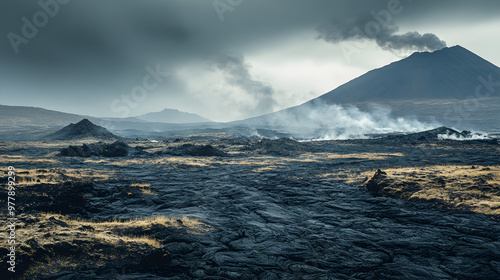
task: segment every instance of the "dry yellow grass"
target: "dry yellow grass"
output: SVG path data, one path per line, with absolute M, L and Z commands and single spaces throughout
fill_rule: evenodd
M 55 184 L 70 180 L 73 181 L 106 181 L 115 178 L 115 173 L 111 171 L 86 168 L 78 169 L 56 168 L 44 168 L 24 169 L 20 168 L 15 170 L 16 176 L 16 182 L 18 186 L 23 186 L 41 183 Z M 7 176 L 7 168 L 2 168 L 0 171 L 1 176 Z
M 438 202 L 451 208 L 466 209 L 479 213 L 491 215 L 500 215 L 500 166 L 479 166 L 441 165 L 432 165 L 424 167 L 411 167 L 383 169 L 390 181 L 390 185 L 386 191 L 392 195 L 400 198 L 414 200 L 422 200 Z M 340 181 L 353 186 L 364 186 L 368 179 L 372 177 L 376 170 L 363 170 L 359 168 L 338 168 L 329 173 L 316 175 L 316 177 Z M 397 154 L 389 154 L 386 156 L 400 156 Z M 371 155 L 372 159 L 382 155 Z
M 162 157 L 160 158 L 144 158 L 124 159 L 120 160 L 112 159 L 94 159 L 90 158 L 83 161 L 86 163 L 94 163 L 115 166 L 142 165 L 170 165 L 175 166 L 180 164 L 195 167 L 207 167 L 212 164 L 215 160 L 208 158 L 180 157 Z
M 268 171 L 274 170 L 278 168 L 279 167 L 274 165 L 270 165 L 268 166 L 262 167 L 252 170 L 252 172 L 260 173 Z
M 158 195 L 153 191 L 151 189 L 151 184 L 147 183 L 135 183 L 131 185 L 131 188 L 135 188 L 139 190 L 142 195 L 151 196 L 153 196 Z
M 373 175 L 374 171 L 370 170 L 371 171 L 363 171 L 358 168 L 339 168 L 334 170 L 330 173 L 320 174 L 315 177 L 341 181 L 346 184 L 354 186 L 361 186 L 369 177 Z
M 168 165 L 174 168 L 180 167 L 207 168 L 218 165 L 233 165 L 256 166 L 255 172 L 265 171 L 267 169 L 259 169 L 267 166 L 270 170 L 293 163 L 304 163 L 321 162 L 333 160 L 359 159 L 362 160 L 383 160 L 392 157 L 401 157 L 405 154 L 397 153 L 365 153 L 347 154 L 325 153 L 305 153 L 297 157 L 263 156 L 256 156 L 235 158 L 213 157 L 168 156 L 151 158 L 115 159 L 95 159 L 93 158 L 85 159 L 84 163 L 91 163 L 115 166 L 142 165 Z
M 392 182 L 388 188 L 390 193 L 401 194 L 406 198 L 412 200 L 423 200 L 439 202 L 452 208 L 467 209 L 479 213 L 491 215 L 500 215 L 500 166 L 476 166 L 442 165 L 432 165 L 434 166 L 384 169 L 388 177 Z
M 0 162 L 2 162 L 2 165 L 14 165 L 17 163 L 23 163 L 50 164 L 55 164 L 60 163 L 60 161 L 56 159 L 48 157 L 47 158 L 33 157 L 17 155 L 13 156 L 14 155 L 0 155 Z
M 111 230 L 131 228 L 146 228 L 156 224 L 168 227 L 182 228 L 191 234 L 202 234 L 213 229 L 208 225 L 196 219 L 184 216 L 185 217 L 167 217 L 163 216 L 143 217 L 124 221 L 118 220 L 100 221 L 98 222 L 88 221 L 80 219 L 71 219 L 65 216 L 58 215 L 59 219 L 71 225 L 78 226 L 91 226 L 96 229 L 106 232 Z M 55 215 L 49 214 L 43 214 L 40 216 L 45 218 Z
M 24 277 L 33 277 L 56 273 L 62 270 L 76 269 L 80 265 L 85 265 L 91 267 L 100 267 L 115 261 L 119 261 L 123 258 L 137 258 L 150 251 L 164 247 L 160 240 L 150 236 L 159 227 L 171 227 L 184 230 L 188 234 L 200 235 L 212 230 L 212 227 L 196 219 L 188 217 L 171 217 L 159 216 L 133 219 L 124 221 L 114 220 L 96 222 L 79 219 L 74 219 L 61 215 L 44 213 L 32 216 L 28 226 L 24 221 L 24 215 L 19 216 L 20 220 L 17 225 L 16 238 L 20 248 L 15 253 L 19 255 L 33 254 L 37 248 L 43 248 L 40 258 L 31 263 Z M 7 247 L 7 231 L 1 231 L 0 236 L 2 247 Z M 44 257 L 43 253 L 54 250 L 54 256 L 50 253 Z
M 406 155 L 399 153 L 355 153 L 347 154 L 325 153 L 309 153 L 307 154 L 303 154 L 302 157 L 309 157 L 309 159 L 314 161 L 323 160 L 347 159 L 357 159 L 378 160 L 382 160 L 386 159 L 390 157 L 402 157 Z

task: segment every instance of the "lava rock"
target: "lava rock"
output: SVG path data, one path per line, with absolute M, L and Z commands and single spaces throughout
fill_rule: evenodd
M 162 265 L 163 264 L 169 263 L 172 259 L 170 252 L 164 249 L 157 249 L 148 254 L 144 256 L 140 262 L 140 266 Z
M 227 156 L 227 154 L 211 145 L 200 145 L 188 144 L 184 144 L 178 147 L 172 148 L 164 152 L 160 152 L 159 154 L 166 154 L 178 156 L 204 156 L 208 157 L 213 156 L 217 156 L 221 157 L 223 156 Z
M 282 138 L 274 140 L 264 138 L 260 140 L 247 146 L 243 150 L 251 151 L 255 151 L 260 154 L 265 154 L 279 156 L 288 156 L 298 154 L 306 150 L 304 146 L 306 145 L 289 138 Z
M 56 213 L 67 214 L 84 214 L 88 208 L 89 204 L 86 195 L 92 193 L 94 186 L 91 182 L 66 182 L 65 183 L 55 184 L 49 184 L 43 183 L 30 186 L 29 191 L 19 192 L 19 198 L 26 202 L 20 205 L 20 210 L 24 212 L 31 211 Z
M 124 157 L 128 155 L 130 147 L 125 143 L 121 141 L 117 141 L 110 144 L 100 142 L 92 144 L 84 144 L 81 146 L 70 146 L 61 150 L 60 153 L 61 156 L 74 157 L 89 157 L 93 156 L 114 157 Z
M 379 168 L 372 177 L 372 178 L 368 180 L 365 186 L 370 193 L 376 196 L 380 194 L 384 188 L 388 186 L 389 185 L 387 181 L 387 173 L 382 171 Z
M 481 136 L 481 135 L 465 130 L 461 132 L 457 131 L 453 129 L 442 126 L 438 128 L 426 131 L 401 135 L 392 135 L 386 136 L 380 139 L 387 142 L 405 143 L 409 143 L 416 144 L 416 143 L 433 141 L 441 140 L 443 136 L 446 137 L 446 136 L 451 137 L 450 139 L 456 138 L 457 139 L 473 139 L 474 136 Z M 491 142 L 493 145 L 497 141 L 486 138 L 483 140 L 479 140 L 482 142 Z

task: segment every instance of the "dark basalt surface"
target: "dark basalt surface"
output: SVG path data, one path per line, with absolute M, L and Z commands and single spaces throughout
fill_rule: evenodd
M 88 211 L 91 210 L 91 206 L 86 198 L 88 194 L 92 193 L 94 186 L 91 182 L 66 182 L 58 184 L 36 184 L 30 187 L 28 192 L 19 192 L 18 198 L 24 202 L 19 204 L 18 211 L 25 213 L 33 213 L 42 212 L 66 214 L 77 214 L 81 217 L 88 217 Z
M 167 149 L 166 151 L 162 151 L 155 153 L 158 155 L 162 155 L 185 156 L 227 156 L 227 154 L 211 145 L 198 145 L 188 144 L 184 144 L 177 147 Z
M 119 141 L 110 144 L 104 143 L 84 144 L 81 146 L 70 146 L 61 150 L 60 153 L 61 156 L 76 157 L 89 157 L 93 156 L 114 157 L 123 157 L 128 155 L 130 147 L 126 143 Z
M 362 189 L 328 181 L 309 178 L 298 181 L 285 178 L 301 172 L 308 167 L 291 167 L 281 171 L 264 174 L 249 173 L 247 169 L 220 168 L 205 171 L 198 169 L 159 173 L 160 169 L 153 168 L 146 172 L 138 169 L 127 171 L 136 178 L 156 177 L 154 189 L 159 197 L 152 199 L 137 198 L 130 201 L 115 201 L 111 208 L 107 198 L 94 199 L 95 206 L 106 209 L 100 215 L 119 215 L 125 217 L 139 213 L 158 213 L 185 214 L 200 217 L 218 230 L 201 236 L 187 236 L 179 239 L 160 233 L 156 235 L 166 237 L 165 246 L 172 254 L 172 262 L 167 266 L 143 268 L 145 272 L 175 279 L 327 279 L 409 279 L 496 279 L 500 274 L 500 224 L 488 217 L 464 211 L 439 210 L 426 203 L 415 203 L 382 197 L 375 197 Z
M 374 170 L 397 166 L 422 166 L 435 164 L 498 165 L 500 149 L 490 143 L 438 141 L 404 145 L 384 144 L 367 140 L 301 143 L 290 140 L 262 141 L 239 139 L 186 143 L 198 147 L 209 145 L 225 153 L 240 152 L 209 166 L 188 166 L 179 169 L 172 165 L 132 162 L 125 166 L 86 161 L 81 158 L 62 158 L 66 167 L 111 170 L 118 174 L 113 180 L 82 186 L 74 184 L 64 187 L 86 197 L 84 201 L 66 212 L 74 214 L 75 209 L 92 219 L 126 219 L 159 215 L 179 217 L 186 216 L 199 219 L 214 229 L 199 235 L 163 227 L 153 228 L 143 233 L 162 241 L 163 248 L 139 256 L 122 264 L 111 263 L 101 266 L 62 271 L 38 279 L 500 279 L 500 224 L 497 218 L 468 211 L 442 209 L 430 203 L 403 200 L 375 195 L 379 191 L 343 184 L 340 180 L 328 179 L 318 176 L 337 169 L 355 167 L 364 170 Z M 349 157 L 320 161 L 299 161 L 295 154 L 302 151 L 353 154 L 366 152 L 399 153 L 405 155 L 386 159 Z M 256 172 L 256 166 L 249 164 L 224 164 L 228 160 L 263 155 L 281 155 L 275 159 L 286 159 L 286 163 L 272 169 Z M 154 195 L 125 194 L 122 186 L 136 182 L 149 183 Z M 17 168 L 36 168 L 36 163 L 18 162 Z M 63 210 L 68 206 L 50 203 L 51 211 Z M 48 189 L 47 196 L 61 195 Z M 42 211 L 36 204 L 32 209 Z M 71 252 L 76 253 L 76 247 L 72 247 Z M 159 154 L 153 158 L 166 157 Z M 126 156 L 131 161 L 135 156 Z
M 256 142 L 255 141 L 241 150 L 247 151 L 251 151 L 255 152 L 259 154 L 264 154 L 278 156 L 286 156 L 297 155 L 307 151 L 307 144 L 303 144 L 294 140 L 286 138 L 282 138 L 274 140 L 264 138 Z

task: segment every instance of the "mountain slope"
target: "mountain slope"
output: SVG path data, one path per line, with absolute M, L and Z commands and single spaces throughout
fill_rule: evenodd
M 435 121 L 441 124 L 461 129 L 472 129 L 493 132 L 500 132 L 500 87 L 484 82 L 490 80 L 497 84 L 500 82 L 500 68 L 460 46 L 455 46 L 437 51 L 416 53 L 404 59 L 371 71 L 319 97 L 301 105 L 270 114 L 237 122 L 239 124 L 270 126 L 287 126 L 291 123 L 297 126 L 306 127 L 318 124 L 319 112 L 324 114 L 327 107 L 333 105 L 339 105 L 349 109 L 352 105 L 366 112 L 381 105 L 390 109 L 392 117 L 414 117 L 422 121 Z M 359 114 L 356 110 L 346 109 L 351 120 L 355 120 Z M 332 122 L 343 121 L 342 112 L 333 114 Z M 494 93 L 490 91 L 493 87 Z
M 151 122 L 168 123 L 176 124 L 189 123 L 200 123 L 211 122 L 211 121 L 198 115 L 190 113 L 183 112 L 175 109 L 164 109 L 163 111 L 150 113 L 136 117 L 138 119 Z
M 477 86 L 481 84 L 479 77 L 486 78 L 490 75 L 500 77 L 500 68 L 460 46 L 456 46 L 429 53 L 431 52 L 417 52 L 405 59 L 371 71 L 319 97 L 315 102 L 319 101 L 329 104 L 341 104 L 363 102 L 377 102 L 401 100 L 446 99 L 464 99 L 474 94 Z
M 66 125 L 69 123 L 79 121 L 86 117 L 79 115 L 54 111 L 36 107 L 16 106 L 12 106 L 0 105 L 0 126 L 5 127 L 18 127 L 31 126 L 54 127 L 58 127 Z

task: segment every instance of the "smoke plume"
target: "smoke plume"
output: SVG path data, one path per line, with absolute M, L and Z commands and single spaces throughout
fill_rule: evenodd
M 357 19 L 339 23 L 333 23 L 321 26 L 317 30 L 319 34 L 317 38 L 333 43 L 338 43 L 350 40 L 354 41 L 371 40 L 377 43 L 382 49 L 394 52 L 415 51 L 432 51 L 441 49 L 447 46 L 445 41 L 438 38 L 435 34 L 429 33 L 421 34 L 415 31 L 402 34 L 395 34 L 399 31 L 399 27 L 392 22 L 384 24 L 380 24 L 374 21 Z
M 269 85 L 264 82 L 254 79 L 249 71 L 250 65 L 248 65 L 242 55 L 228 54 L 221 54 L 216 57 L 214 63 L 215 67 L 224 73 L 226 82 L 231 85 L 239 88 L 250 95 L 253 101 L 251 106 L 248 105 L 249 108 L 244 108 L 254 113 L 260 113 L 262 114 L 272 112 L 277 103 L 274 98 L 275 90 Z

